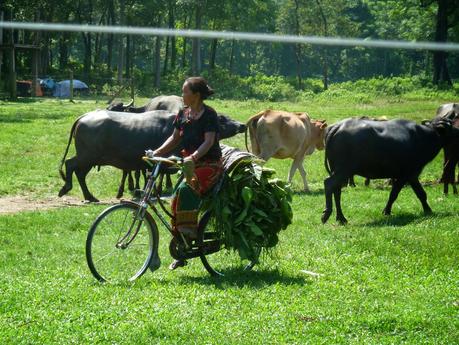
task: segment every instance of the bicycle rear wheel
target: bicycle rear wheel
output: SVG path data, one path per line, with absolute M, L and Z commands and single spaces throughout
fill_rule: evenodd
M 86 257 L 89 268 L 94 277 L 102 282 L 114 282 L 133 281 L 138 278 L 147 270 L 151 260 L 158 247 L 158 232 L 156 224 L 150 214 L 146 212 L 144 217 L 140 217 L 141 206 L 132 202 L 125 202 L 105 209 L 96 219 L 89 230 L 86 243 Z
M 224 248 L 218 236 L 218 232 L 216 231 L 214 222 L 211 221 L 211 213 L 206 211 L 200 220 L 198 227 L 198 233 L 197 244 L 201 251 L 200 259 L 206 270 L 213 276 L 222 276 L 240 273 L 243 271 L 250 271 L 256 265 L 257 261 L 245 260 L 241 259 L 237 251 L 233 250 L 228 250 Z M 261 248 L 257 251 L 257 256 L 260 254 Z

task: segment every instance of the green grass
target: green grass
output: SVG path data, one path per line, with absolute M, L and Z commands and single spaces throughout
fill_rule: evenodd
M 323 152 L 315 152 L 305 163 L 311 194 L 303 194 L 300 176 L 294 178 L 293 224 L 281 233 L 279 245 L 254 272 L 218 279 L 210 278 L 198 260 L 193 261 L 184 269 L 169 273 L 168 234 L 160 227 L 160 254 L 164 265 L 154 274 L 149 272 L 132 285 L 101 285 L 92 278 L 86 265 L 84 247 L 88 228 L 96 216 L 105 206 L 93 205 L 0 216 L 0 339 L 3 344 L 16 343 L 134 343 L 259 344 L 263 343 L 358 344 L 457 344 L 459 337 L 459 196 L 443 196 L 441 186 L 433 183 L 440 176 L 442 154 L 426 167 L 422 177 L 434 215 L 423 217 L 421 206 L 409 188 L 402 190 L 389 218 L 381 214 L 390 190 L 383 182 L 373 180 L 370 188 L 363 187 L 363 179 L 357 178 L 358 187 L 343 189 L 343 210 L 351 224 L 344 227 L 337 225 L 333 218 L 325 227 L 319 222 L 324 202 L 322 181 L 326 175 L 323 165 Z M 77 102 L 42 101 L 36 102 L 0 103 L 0 196 L 26 195 L 38 199 L 57 194 L 62 184 L 57 171 L 73 121 L 84 112 L 105 105 L 91 101 Z M 376 99 L 363 105 L 342 98 L 328 102 L 302 103 L 271 103 L 259 101 L 209 101 L 218 110 L 242 121 L 261 110 L 268 108 L 309 112 L 313 118 L 325 118 L 330 123 L 349 116 L 362 115 L 398 117 L 420 120 L 433 117 L 436 107 L 449 100 L 427 101 Z M 103 166 L 100 172 L 91 171 L 87 184 L 96 197 L 111 198 L 115 196 L 121 173 L 114 169 Z M 276 169 L 279 177 L 286 178 L 291 161 L 272 161 L 267 164 Z M 243 148 L 244 137 L 240 135 L 226 142 Z M 83 197 L 75 180 L 72 196 Z M 321 277 L 306 275 L 302 270 L 320 273 Z

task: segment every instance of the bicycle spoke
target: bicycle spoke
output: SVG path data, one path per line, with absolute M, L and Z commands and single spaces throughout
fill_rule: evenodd
M 135 204 L 118 204 L 107 209 L 100 214 L 92 226 L 89 233 L 86 246 L 88 265 L 91 271 L 96 278 L 101 281 L 131 281 L 142 275 L 148 267 L 149 260 L 157 243 L 158 236 L 156 224 L 150 219 L 137 219 L 136 212 L 138 212 L 139 206 Z
M 113 250 L 107 254 L 100 258 L 96 261 L 93 263 L 97 263 L 101 261 L 110 255 L 114 253 L 118 250 L 120 249 L 116 249 L 114 250 Z

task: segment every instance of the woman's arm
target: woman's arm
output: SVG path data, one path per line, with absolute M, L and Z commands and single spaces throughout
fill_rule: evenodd
M 215 132 L 205 132 L 204 137 L 204 141 L 195 152 L 192 153 L 191 158 L 194 161 L 196 161 L 205 155 L 209 150 L 212 146 L 215 140 L 216 134 Z
M 168 138 L 160 147 L 155 150 L 154 149 L 154 154 L 157 155 L 162 155 L 166 154 L 171 151 L 181 142 L 181 138 L 180 133 L 178 129 L 174 128 L 172 135 L 168 137 Z

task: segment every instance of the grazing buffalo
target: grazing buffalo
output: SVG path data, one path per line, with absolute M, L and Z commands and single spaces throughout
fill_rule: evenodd
M 320 150 L 324 149 L 324 136 L 326 125 L 325 121 L 312 121 L 306 113 L 292 113 L 284 111 L 269 110 L 265 110 L 253 116 L 248 120 L 247 125 L 250 135 L 250 139 L 253 153 L 266 161 L 272 157 L 280 159 L 292 158 L 293 162 L 288 177 L 290 183 L 297 169 L 299 169 L 303 182 L 305 191 L 309 191 L 306 179 L 306 173 L 303 166 L 305 155 L 311 155 L 316 148 Z M 246 147 L 247 145 L 247 132 L 246 134 Z
M 332 195 L 334 196 L 337 214 L 336 220 L 341 223 L 346 223 L 347 221 L 342 212 L 340 200 L 342 186 L 353 174 L 373 179 L 386 178 L 391 178 L 393 182 L 389 199 L 383 213 L 389 216 L 393 204 L 403 186 L 408 182 L 421 202 L 425 213 L 430 213 L 431 209 L 427 202 L 427 195 L 419 181 L 419 176 L 426 164 L 432 160 L 445 145 L 453 139 L 459 137 L 459 129 L 455 128 L 449 119 L 436 119 L 422 125 L 406 120 L 392 120 L 383 122 L 367 120 L 347 119 L 328 127 L 325 137 L 325 166 L 330 175 L 324 182 L 326 201 L 326 207 L 321 218 L 324 224 L 329 218 L 332 212 Z
M 149 111 L 158 110 L 166 110 L 174 113 L 178 113 L 184 106 L 182 97 L 173 95 L 162 95 L 154 98 L 144 105 L 140 107 L 136 107 L 132 106 L 133 102 L 132 100 L 127 106 L 122 103 L 113 103 L 108 106 L 107 110 L 123 112 L 136 113 L 141 113 Z
M 86 114 L 77 119 L 72 127 L 68 143 L 60 168 L 60 173 L 65 182 L 58 196 L 63 196 L 72 189 L 72 175 L 75 171 L 85 199 L 94 202 L 98 201 L 88 190 L 85 179 L 91 168 L 95 166 L 110 165 L 123 170 L 139 170 L 147 168 L 141 159 L 146 149 L 157 149 L 173 132 L 173 120 L 177 114 L 160 110 L 137 114 L 129 114 L 104 110 L 98 110 Z M 220 138 L 224 139 L 245 131 L 246 125 L 219 114 Z M 65 160 L 71 143 L 72 137 L 75 138 L 76 155 L 69 159 Z M 65 162 L 65 174 L 62 168 Z
M 453 188 L 453 193 L 457 195 L 457 190 L 455 178 L 455 169 L 459 162 L 459 139 L 455 139 L 450 142 L 443 147 L 444 155 L 444 163 L 442 176 L 440 180 L 444 185 L 444 194 L 448 194 L 448 185 L 451 184 Z M 453 121 L 454 127 L 459 127 L 459 103 L 451 103 L 440 106 L 437 110 L 436 118 L 447 118 Z
M 133 99 L 129 104 L 125 105 L 122 103 L 111 103 L 106 110 L 130 113 L 142 113 L 155 110 L 165 110 L 173 113 L 177 113 L 182 110 L 184 106 L 182 97 L 171 95 L 162 95 L 151 99 L 146 105 L 139 107 L 133 107 Z M 128 177 L 128 185 L 130 190 L 139 189 L 140 177 L 141 171 L 137 170 L 135 172 L 135 185 L 130 171 L 123 170 L 122 178 L 118 189 L 117 198 L 121 198 L 123 195 L 126 178 Z M 166 185 L 169 189 L 172 185 L 171 179 L 169 174 L 167 174 L 167 180 Z M 144 169 L 142 172 L 145 179 L 146 175 Z

